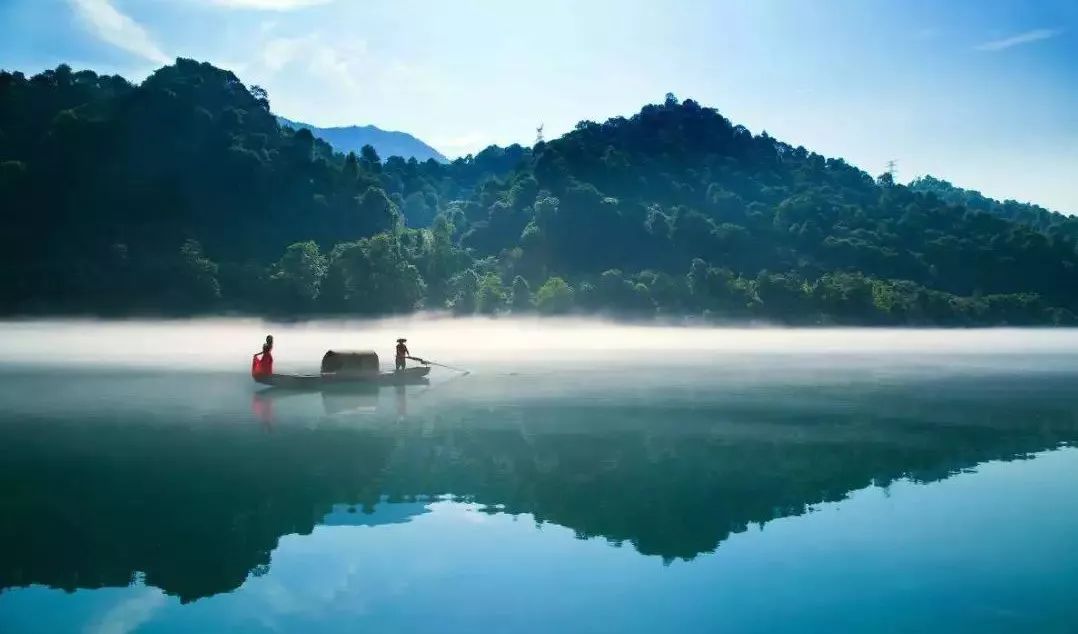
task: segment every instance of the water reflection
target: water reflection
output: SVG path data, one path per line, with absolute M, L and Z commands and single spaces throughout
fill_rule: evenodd
M 403 521 L 425 512 L 426 500 L 445 495 L 570 528 L 580 538 L 599 537 L 669 561 L 713 551 L 732 534 L 777 518 L 805 513 L 814 504 L 842 499 L 850 491 L 903 478 L 930 482 L 991 459 L 1009 460 L 1078 440 L 1078 403 L 1071 374 L 963 376 L 821 383 L 701 386 L 648 379 L 646 393 L 628 383 L 598 399 L 593 392 L 572 389 L 582 378 L 528 378 L 533 397 L 512 393 L 523 384 L 512 377 L 483 377 L 442 387 L 389 389 L 359 394 L 301 394 L 267 391 L 252 395 L 246 382 L 212 375 L 155 376 L 117 374 L 92 380 L 44 373 L 3 377 L 0 398 L 6 405 L 0 427 L 0 589 L 37 584 L 68 590 L 126 585 L 137 577 L 184 602 L 235 589 L 250 575 L 271 567 L 270 555 L 284 534 L 308 535 L 317 526 Z
M 320 398 L 325 416 L 338 416 L 372 414 L 378 413 L 380 388 L 375 386 L 356 389 L 318 392 L 287 390 L 274 387 L 257 391 L 251 395 L 251 409 L 253 416 L 268 428 L 272 428 L 276 418 L 277 403 L 285 400 L 292 401 L 308 401 L 314 398 Z M 397 396 L 397 416 L 406 416 L 406 399 L 408 386 L 394 386 Z

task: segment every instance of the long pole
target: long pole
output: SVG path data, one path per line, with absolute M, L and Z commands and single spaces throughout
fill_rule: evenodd
M 448 365 L 430 361 L 421 358 L 410 356 L 406 357 L 406 358 L 417 361 L 425 365 L 432 365 L 437 366 L 456 371 L 465 373 L 469 373 L 469 371 L 464 369 Z

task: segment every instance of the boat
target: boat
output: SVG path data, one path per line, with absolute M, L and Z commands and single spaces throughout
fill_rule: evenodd
M 418 366 L 390 372 L 382 372 L 377 354 L 372 351 L 337 351 L 329 350 L 323 357 L 319 374 L 264 374 L 252 373 L 252 377 L 257 383 L 280 389 L 313 391 L 322 390 L 351 390 L 376 389 L 380 386 L 423 385 L 430 383 L 427 376 L 430 372 L 430 366 Z

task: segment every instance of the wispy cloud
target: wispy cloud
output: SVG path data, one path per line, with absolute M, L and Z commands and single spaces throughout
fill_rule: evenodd
M 129 634 L 153 618 L 154 614 L 167 604 L 167 598 L 161 591 L 155 588 L 142 588 L 140 591 L 122 600 L 107 611 L 96 621 L 88 625 L 84 630 L 86 634 Z
M 167 63 L 170 59 L 140 24 L 120 11 L 107 0 L 70 0 L 76 12 L 90 30 L 100 39 L 155 63 Z
M 1059 35 L 1064 31 L 1061 29 L 1051 29 L 1043 28 L 1028 31 L 1003 38 L 982 43 L 975 47 L 976 50 L 987 51 L 998 51 L 1021 45 L 1049 39 Z
M 311 47 L 317 45 L 317 39 L 312 36 L 305 37 L 281 37 L 272 39 L 266 42 L 261 52 L 262 64 L 269 70 L 275 72 L 280 70 L 286 65 L 301 57 Z
M 276 73 L 288 66 L 296 64 L 302 67 L 305 72 L 338 87 L 359 88 L 361 81 L 377 63 L 371 62 L 364 40 L 356 40 L 345 43 L 328 43 L 320 36 L 314 34 L 300 37 L 280 37 L 271 39 L 266 42 L 261 52 L 261 64 L 269 71 Z
M 339 125 L 371 121 L 383 127 L 392 127 L 398 123 L 393 118 L 370 121 L 366 112 L 372 103 L 388 99 L 404 99 L 417 102 L 425 102 L 452 89 L 439 74 L 426 67 L 368 47 L 365 41 L 355 38 L 339 38 L 323 32 L 315 32 L 304 35 L 282 36 L 264 35 L 261 42 L 248 47 L 251 64 L 244 75 L 251 81 L 268 88 L 276 111 L 282 114 L 317 125 Z
M 369 50 L 365 41 L 356 39 L 345 42 L 335 41 L 320 34 L 310 34 L 297 37 L 279 37 L 268 39 L 263 45 L 259 61 L 264 70 L 276 74 L 288 68 L 301 70 L 307 77 L 326 82 L 327 87 L 344 88 L 368 96 L 390 88 L 415 92 L 433 91 L 442 88 L 433 86 L 431 76 L 419 68 L 396 60 L 379 57 Z
M 212 0 L 213 3 L 224 7 L 240 9 L 247 9 L 271 11 L 290 11 L 333 2 L 335 0 Z

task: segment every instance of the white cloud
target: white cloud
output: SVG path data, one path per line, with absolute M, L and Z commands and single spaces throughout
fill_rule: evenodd
M 377 69 L 378 65 L 370 60 L 365 42 L 357 40 L 346 44 L 327 44 L 318 34 L 299 37 L 281 37 L 268 40 L 262 48 L 261 61 L 264 68 L 272 73 L 276 73 L 290 66 L 301 69 L 311 76 L 327 82 L 329 86 L 354 90 L 358 88 L 361 78 L 369 78 L 372 70 Z
M 364 113 L 372 103 L 390 97 L 421 101 L 447 90 L 444 81 L 428 70 L 402 60 L 387 59 L 372 52 L 364 41 L 355 39 L 339 40 L 319 33 L 288 37 L 275 37 L 265 40 L 256 56 L 256 63 L 246 73 L 252 80 L 268 88 L 273 102 L 280 113 L 318 125 L 351 124 L 368 120 Z M 392 121 L 374 122 L 383 127 L 392 126 Z
M 305 71 L 326 75 L 327 65 L 334 67 L 338 73 L 346 70 L 342 52 L 335 47 L 325 43 L 317 34 L 293 37 L 275 37 L 264 42 L 261 52 L 261 62 L 265 69 L 275 73 L 292 64 L 299 64 Z M 362 52 L 365 48 L 363 42 L 351 46 Z
M 155 63 L 167 63 L 171 60 L 160 48 L 141 25 L 115 8 L 109 0 L 71 0 L 76 12 L 92 32 L 100 39 Z
M 288 38 L 282 37 L 267 41 L 264 45 L 261 54 L 261 61 L 264 67 L 270 71 L 276 72 L 299 57 L 314 41 L 309 37 Z
M 1059 35 L 1064 31 L 1061 29 L 1036 29 L 999 39 L 985 42 L 976 46 L 975 49 L 983 51 L 998 51 L 1025 44 L 1049 39 Z
M 271 11 L 289 11 L 323 4 L 327 4 L 334 0 L 212 0 L 214 4 L 228 8 L 243 9 L 249 9 Z
M 87 626 L 85 630 L 86 634 L 128 634 L 133 632 L 152 618 L 156 612 L 166 605 L 168 599 L 159 589 L 142 587 L 132 596 L 125 598 L 107 611 L 96 621 Z

